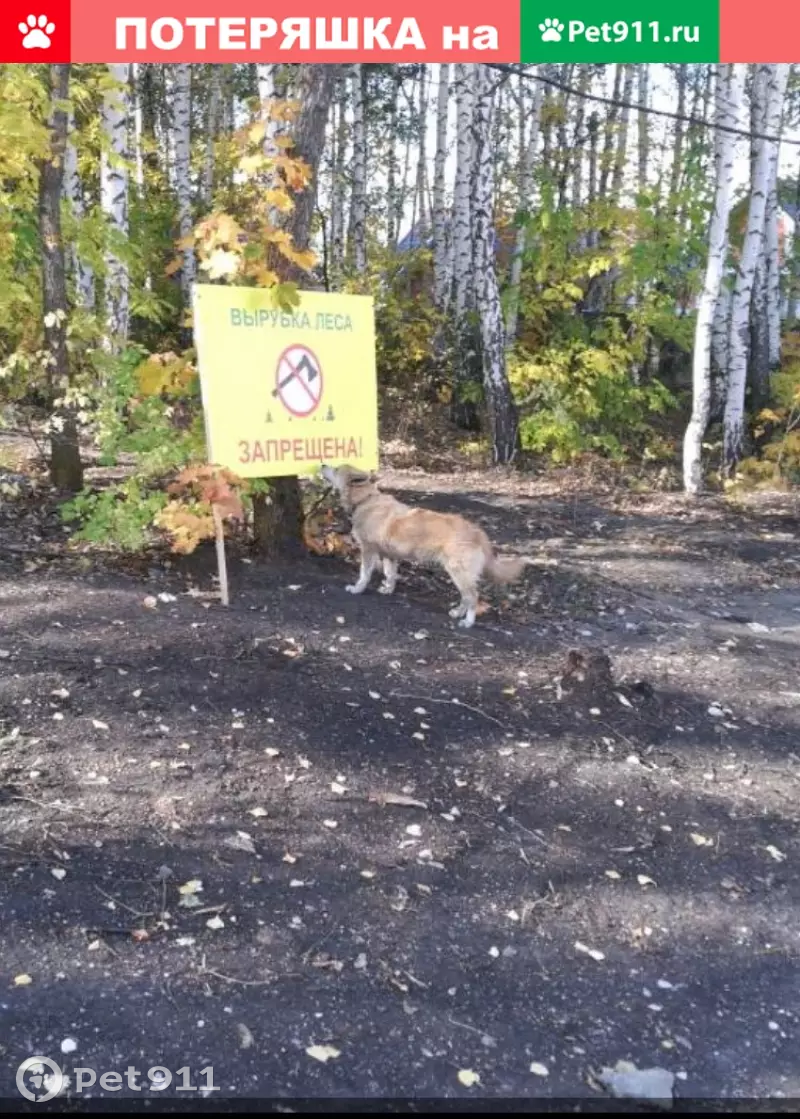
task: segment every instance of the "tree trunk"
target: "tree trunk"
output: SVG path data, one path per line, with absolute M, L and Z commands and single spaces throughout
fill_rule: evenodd
M 638 121 L 638 188 L 640 195 L 646 192 L 648 183 L 649 137 L 648 105 L 649 101 L 649 65 L 645 63 L 639 65 L 638 76 L 638 102 L 639 106 Z
M 64 195 L 76 223 L 80 223 L 85 215 L 83 189 L 78 167 L 78 155 L 74 140 L 75 132 L 75 123 L 71 109 L 68 118 L 64 174 Z M 90 264 L 83 259 L 74 239 L 69 252 L 75 295 L 76 305 L 88 310 L 93 310 L 95 305 L 94 273 Z
M 294 198 L 295 208 L 286 216 L 286 227 L 296 248 L 301 250 L 308 247 L 313 214 L 316 204 L 318 176 L 325 139 L 326 125 L 340 67 L 335 64 L 306 64 L 300 67 L 296 96 L 302 105 L 292 132 L 294 143 L 292 153 L 304 160 L 311 170 L 311 182 L 305 190 Z M 259 554 L 267 557 L 292 556 L 301 553 L 303 521 L 302 502 L 298 477 L 291 476 L 271 479 L 269 495 L 254 495 L 253 502 L 255 546 Z M 305 273 L 288 263 L 282 280 L 292 280 L 302 286 Z
M 398 139 L 398 105 L 402 77 L 398 71 L 393 77 L 393 86 L 390 104 L 387 170 L 387 245 L 391 252 L 396 251 L 399 237 L 399 229 L 402 213 L 398 214 L 398 206 L 399 190 L 397 181 L 398 173 L 397 145 Z
M 480 426 L 476 394 L 481 382 L 479 352 L 473 315 L 475 304 L 474 298 L 473 233 L 471 203 L 474 149 L 473 124 L 476 63 L 456 64 L 455 79 L 457 90 L 457 144 L 452 223 L 453 235 L 453 254 L 455 361 L 452 406 L 452 420 L 464 430 L 477 431 Z
M 513 461 L 519 448 L 518 414 L 506 372 L 504 328 L 496 271 L 496 241 L 493 210 L 494 186 L 494 154 L 491 143 L 491 131 L 493 100 L 493 78 L 490 68 L 480 63 L 477 67 L 475 83 L 473 142 L 475 165 L 472 210 L 475 249 L 474 253 L 477 305 L 483 366 L 483 382 L 492 442 L 492 456 L 494 464 L 507 465 Z
M 448 63 L 440 63 L 438 75 L 436 145 L 434 165 L 433 218 L 434 264 L 434 302 L 437 309 L 442 312 L 447 306 L 450 290 L 450 278 L 447 219 L 445 203 L 445 173 L 447 152 L 449 91 L 449 76 L 450 68 Z
M 351 234 L 354 268 L 357 274 L 363 274 L 367 267 L 366 231 L 367 213 L 367 159 L 366 132 L 364 110 L 364 77 L 362 64 L 354 64 L 351 71 L 352 77 L 353 111 L 353 161 L 351 215 Z
M 129 156 L 128 131 L 129 118 L 128 103 L 128 86 L 129 64 L 109 64 L 109 70 L 118 87 L 104 95 L 102 118 L 105 141 L 101 162 L 101 208 L 106 219 L 109 243 L 105 255 L 105 327 L 104 346 L 108 352 L 119 353 L 127 343 L 129 321 L 129 273 L 127 263 L 119 257 L 116 248 L 119 242 L 126 242 L 128 237 L 128 162 Z
M 681 118 L 686 114 L 687 70 L 687 64 L 678 64 L 676 73 L 677 93 L 677 110 L 678 119 L 675 124 L 673 155 L 669 184 L 668 203 L 675 213 L 677 209 L 676 196 L 680 186 L 683 169 L 683 148 L 686 129 L 685 123 Z
M 527 223 L 533 194 L 535 162 L 539 139 L 542 105 L 544 93 L 543 84 L 537 81 L 534 85 L 532 102 L 528 105 L 526 78 L 520 78 L 519 94 L 520 132 L 520 158 L 517 215 L 518 220 L 507 294 L 507 315 L 505 329 L 506 346 L 513 347 L 516 340 L 518 322 L 522 272 L 527 239 Z M 526 120 L 530 111 L 530 126 Z
M 733 296 L 731 312 L 730 354 L 724 424 L 723 468 L 727 476 L 731 476 L 744 453 L 745 441 L 744 405 L 747 374 L 749 331 L 749 314 L 756 269 L 763 244 L 767 194 L 778 155 L 779 142 L 762 141 L 759 148 L 751 190 L 745 239 Z M 789 64 L 759 64 L 756 69 L 753 96 L 764 98 L 766 105 L 766 134 L 778 136 L 780 130 L 784 97 L 790 68 Z
M 605 199 L 607 192 L 609 179 L 614 162 L 614 144 L 616 132 L 616 124 L 619 113 L 619 107 L 613 104 L 609 108 L 604 129 L 604 143 L 600 162 L 599 197 Z M 612 98 L 613 102 L 618 102 L 621 98 L 623 73 L 625 68 L 623 64 L 616 64 Z
M 779 367 L 781 359 L 781 268 L 779 234 L 779 210 L 777 189 L 778 181 L 778 160 L 775 159 L 767 200 L 765 240 L 766 286 L 766 316 L 768 340 L 768 365 L 770 375 Z
M 627 154 L 628 130 L 630 114 L 630 108 L 635 70 L 633 64 L 626 64 L 624 68 L 624 76 L 622 98 L 625 104 L 620 111 L 619 122 L 618 139 L 613 172 L 611 193 L 614 205 L 619 205 L 623 185 Z
M 345 159 L 347 143 L 347 124 L 345 112 L 346 98 L 346 81 L 339 79 L 339 97 L 333 107 L 334 113 L 334 143 L 330 211 L 330 270 L 331 286 L 334 291 L 339 290 L 343 274 L 345 254 Z
M 419 82 L 418 143 L 418 155 L 416 185 L 417 208 L 419 216 L 418 223 L 423 238 L 429 228 L 429 223 L 426 193 L 427 149 L 428 72 L 424 62 L 421 66 Z
M 200 187 L 200 199 L 204 207 L 210 209 L 213 203 L 215 183 L 215 144 L 221 130 L 223 101 L 222 74 L 218 65 L 210 65 L 206 124 L 205 147 Z
M 693 402 L 691 418 L 684 437 L 683 458 L 684 489 L 690 496 L 700 494 L 703 482 L 702 459 L 702 444 L 709 422 L 711 407 L 711 364 L 712 330 L 727 258 L 729 238 L 729 222 L 733 193 L 733 178 L 736 149 L 735 136 L 724 129 L 735 127 L 743 92 L 743 71 L 740 65 L 717 65 L 715 156 L 716 175 L 714 208 L 709 233 L 709 249 L 704 287 L 698 303 L 693 360 Z
M 179 235 L 182 240 L 191 236 L 193 224 L 191 178 L 191 64 L 173 64 L 173 130 L 174 134 L 176 191 L 178 207 Z M 193 245 L 181 248 L 182 265 L 180 279 L 184 308 L 189 307 L 191 300 L 191 288 L 196 276 L 195 254 Z
M 48 67 L 51 103 L 48 122 L 50 141 L 50 155 L 41 162 L 39 170 L 39 229 L 41 245 L 44 328 L 44 346 L 49 356 L 48 372 L 51 397 L 55 402 L 50 424 L 50 454 L 49 471 L 51 484 L 57 489 L 78 492 L 83 486 L 83 470 L 80 455 L 78 432 L 73 406 L 66 399 L 70 376 L 67 342 L 67 299 L 65 257 L 61 226 L 61 201 L 64 184 L 64 169 L 67 144 L 68 114 L 65 104 L 68 96 L 70 69 L 69 64 L 52 64 Z

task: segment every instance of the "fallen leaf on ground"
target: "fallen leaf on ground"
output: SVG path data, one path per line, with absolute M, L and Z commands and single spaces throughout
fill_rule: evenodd
M 604 953 L 601 952 L 586 945 L 579 941 L 576 941 L 574 945 L 575 950 L 584 954 L 586 954 L 596 961 L 601 961 L 605 959 Z
M 457 1076 L 459 1083 L 466 1087 L 472 1087 L 480 1083 L 480 1076 L 471 1069 L 459 1069 Z
M 244 1023 L 238 1023 L 236 1028 L 239 1038 L 239 1047 L 242 1049 L 249 1049 L 254 1043 L 253 1034 Z
M 371 802 L 383 805 L 391 805 L 427 809 L 427 803 L 409 796 L 402 794 L 375 792 L 369 794 L 368 798 Z
M 537 1076 L 544 1077 L 549 1076 L 549 1071 L 546 1065 L 538 1062 L 532 1062 L 530 1066 L 530 1072 Z
M 765 849 L 775 861 L 782 862 L 788 857 L 774 845 L 767 845 Z
M 639 1070 L 632 1062 L 618 1061 L 614 1069 L 604 1067 L 597 1076 L 598 1081 L 617 1098 L 647 1099 L 665 1108 L 671 1108 L 673 1104 L 673 1096 L 674 1074 L 664 1069 L 657 1067 Z
M 215 930 L 219 930 L 225 927 L 224 921 L 217 915 L 208 920 L 206 924 L 209 929 Z
M 14 986 L 26 986 L 32 984 L 32 979 L 30 975 L 25 973 L 21 973 L 14 977 Z
M 313 1045 L 306 1048 L 306 1053 L 314 1059 L 324 1063 L 331 1059 L 337 1059 L 340 1055 L 340 1051 L 329 1045 Z
M 690 834 L 690 838 L 696 846 L 713 846 L 713 840 L 699 833 L 694 832 Z

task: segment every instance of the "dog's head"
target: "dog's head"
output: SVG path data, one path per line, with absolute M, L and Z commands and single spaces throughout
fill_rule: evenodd
M 320 469 L 320 473 L 327 483 L 335 489 L 346 509 L 350 510 L 376 491 L 376 478 L 374 473 L 368 472 L 346 465 L 334 467 L 323 464 Z

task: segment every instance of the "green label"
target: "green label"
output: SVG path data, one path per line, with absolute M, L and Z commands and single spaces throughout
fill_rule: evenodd
M 537 2 L 521 0 L 521 63 L 573 62 L 623 63 L 672 62 L 712 63 L 719 60 L 719 0 L 664 0 L 644 4 L 639 0 L 562 0 Z

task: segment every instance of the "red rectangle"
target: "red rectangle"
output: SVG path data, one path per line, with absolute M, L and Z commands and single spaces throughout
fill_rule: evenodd
M 403 3 L 375 5 L 371 0 L 341 0 L 334 4 L 302 0 L 287 0 L 279 6 L 262 0 L 240 0 L 222 5 L 218 0 L 174 0 L 166 6 L 162 0 L 120 0 L 111 8 L 98 5 L 95 0 L 73 0 L 72 60 L 76 62 L 301 62 L 516 61 L 519 57 L 519 0 L 501 0 L 489 10 L 477 0 L 439 0 L 434 4 L 413 0 Z M 447 50 L 444 28 L 453 27 L 467 48 L 456 45 Z M 494 27 L 496 36 L 478 29 Z M 137 35 L 133 21 L 141 21 Z
M 68 63 L 70 59 L 70 0 L 6 0 L 0 20 L 0 63 Z
M 800 4 L 795 0 L 761 0 L 756 11 L 744 0 L 720 0 L 720 61 L 724 63 L 797 63 L 800 56 Z

